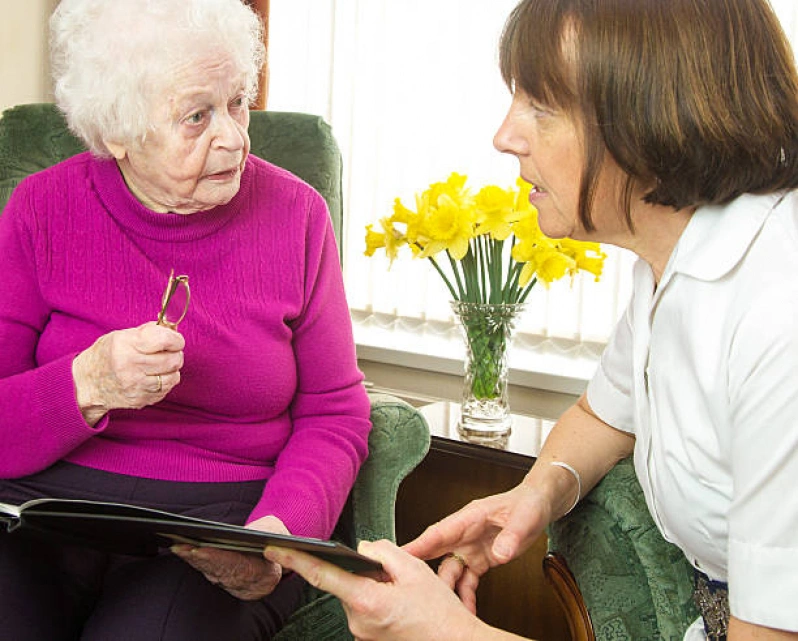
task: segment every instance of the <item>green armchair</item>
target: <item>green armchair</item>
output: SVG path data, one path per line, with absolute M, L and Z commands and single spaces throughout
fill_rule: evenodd
M 574 640 L 592 641 L 681 641 L 687 628 L 699 615 L 692 601 L 692 568 L 680 550 L 663 539 L 651 517 L 634 471 L 632 458 L 618 463 L 568 516 L 549 526 L 549 553 L 544 562 L 544 570 L 566 611 Z
M 370 454 L 360 473 L 332 538 L 354 547 L 360 540 L 385 538 L 395 540 L 394 506 L 400 481 L 426 456 L 430 439 L 428 427 L 422 415 L 407 403 L 391 396 L 370 394 L 372 429 L 369 439 Z M 291 171 L 316 188 L 327 202 L 340 248 L 342 223 L 341 166 L 340 152 L 329 127 L 321 118 L 307 114 L 253 111 L 251 115 L 250 134 L 253 153 Z M 0 212 L 4 207 L 15 186 L 27 175 L 45 168 L 84 150 L 82 143 L 70 133 L 60 113 L 52 104 L 32 104 L 18 106 L 4 111 L 0 120 Z M 307 586 L 303 604 L 275 639 L 279 641 L 335 641 L 352 639 L 339 600 Z

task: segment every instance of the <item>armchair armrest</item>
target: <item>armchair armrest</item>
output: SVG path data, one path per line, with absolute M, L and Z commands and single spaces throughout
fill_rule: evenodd
M 395 506 L 398 489 L 401 482 L 426 456 L 430 445 L 430 433 L 426 421 L 420 412 L 405 401 L 385 394 L 370 394 L 372 429 L 369 439 L 370 454 L 361 469 L 351 494 L 356 540 L 372 540 L 384 538 L 396 541 L 395 520 Z
M 638 641 L 661 639 L 682 639 L 685 631 L 698 615 L 692 600 L 692 569 L 680 550 L 663 539 L 650 515 L 630 458 L 620 462 L 583 500 L 572 513 L 549 526 L 549 551 L 558 553 L 564 558 L 577 583 L 598 640 L 634 639 Z

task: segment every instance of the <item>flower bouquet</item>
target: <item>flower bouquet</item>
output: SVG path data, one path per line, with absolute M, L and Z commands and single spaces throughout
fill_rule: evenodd
M 534 285 L 540 280 L 546 285 L 567 275 L 574 277 L 580 270 L 590 272 L 599 280 L 605 256 L 598 243 L 549 238 L 542 233 L 537 222 L 537 209 L 528 201 L 532 186 L 519 178 L 515 190 L 492 185 L 484 186 L 475 193 L 466 186 L 467 176 L 452 173 L 446 181 L 434 183 L 416 196 L 415 211 L 396 198 L 392 216 L 380 218 L 378 230 L 373 223 L 366 226 L 366 256 L 372 256 L 382 248 L 392 263 L 406 246 L 415 258 L 427 259 L 441 277 L 453 300 L 451 305 L 463 328 L 467 348 L 465 389 L 462 408 L 461 431 L 469 416 L 479 416 L 478 430 L 493 422 L 498 431 L 509 432 L 509 412 L 506 389 L 507 378 L 506 351 L 513 325 Z

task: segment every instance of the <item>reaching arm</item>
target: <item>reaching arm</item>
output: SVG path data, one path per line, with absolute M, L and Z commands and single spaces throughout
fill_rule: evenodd
M 379 541 L 374 543 L 362 542 L 358 551 L 381 562 L 386 574 L 380 582 L 368 577 L 357 576 L 316 558 L 295 550 L 267 548 L 265 554 L 266 558 L 299 573 L 313 586 L 333 594 L 342 601 L 352 633 L 361 641 L 414 641 L 419 638 L 431 641 L 521 641 L 521 637 L 492 628 L 472 615 L 446 586 L 440 581 L 426 564 L 387 541 Z
M 577 482 L 573 475 L 563 468 L 550 465 L 552 461 L 564 461 L 578 471 L 582 481 L 582 494 L 586 493 L 620 460 L 628 456 L 633 450 L 634 436 L 610 427 L 596 416 L 583 396 L 575 405 L 565 412 L 550 434 L 536 462 L 520 485 L 505 493 L 474 501 L 454 514 L 431 526 L 418 538 L 404 546 L 409 553 L 422 559 L 431 559 L 455 552 L 466 560 L 468 568 L 452 560 L 442 562 L 439 571 L 442 579 L 457 590 L 466 605 L 474 612 L 476 605 L 476 590 L 480 577 L 491 567 L 506 563 L 520 555 L 534 542 L 550 522 L 560 517 L 573 505 L 577 491 Z
M 565 462 L 578 471 L 582 482 L 580 499 L 592 489 L 617 462 L 631 455 L 635 440 L 633 435 L 613 428 L 596 416 L 584 395 L 564 413 L 547 439 L 535 464 L 522 483 L 546 487 L 552 509 L 549 521 L 553 521 L 562 516 L 572 505 L 576 490 L 575 478 L 566 470 L 549 464 L 555 461 Z

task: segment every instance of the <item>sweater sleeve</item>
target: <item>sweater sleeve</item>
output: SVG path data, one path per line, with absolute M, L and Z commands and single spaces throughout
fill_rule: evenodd
M 293 346 L 298 376 L 298 386 L 291 408 L 293 432 L 286 446 L 277 458 L 274 474 L 267 483 L 262 499 L 250 516 L 250 521 L 270 514 L 279 517 L 293 534 L 327 539 L 331 535 L 361 465 L 367 455 L 370 404 L 362 383 L 363 377 L 357 366 L 351 322 L 334 235 L 324 201 L 314 192 L 309 209 L 304 270 L 304 302 L 302 312 L 293 325 Z
M 36 358 L 37 344 L 52 311 L 40 293 L 37 276 L 35 236 L 24 222 L 29 213 L 32 188 L 30 181 L 24 181 L 15 190 L 0 219 L 0 273 L 2 280 L 0 291 L 0 440 L 3 444 L 3 455 L 0 459 L 0 478 L 16 478 L 28 475 L 48 467 L 104 428 L 105 420 L 92 429 L 84 420 L 77 405 L 71 367 L 75 354 L 67 355 L 40 366 Z

